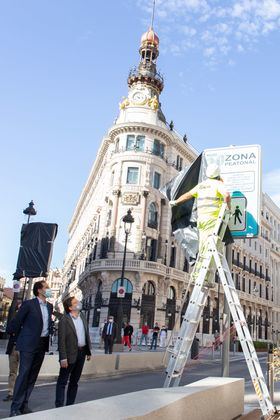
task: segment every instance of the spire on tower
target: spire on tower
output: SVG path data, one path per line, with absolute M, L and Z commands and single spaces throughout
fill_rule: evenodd
M 153 28 L 154 20 L 155 12 L 155 8 L 156 0 L 153 0 L 153 5 L 152 12 L 151 23 L 150 27 L 151 29 Z
M 151 20 L 151 25 L 148 30 L 142 35 L 141 39 L 141 43 L 139 51 L 140 57 L 140 62 L 137 69 L 132 69 L 129 75 L 128 81 L 129 87 L 133 84 L 138 81 L 144 82 L 153 86 L 159 94 L 163 89 L 163 85 L 164 85 L 162 76 L 157 72 L 156 65 L 156 61 L 159 54 L 159 37 L 155 32 L 153 28 L 155 12 L 155 8 L 156 0 L 153 0 L 153 4 Z

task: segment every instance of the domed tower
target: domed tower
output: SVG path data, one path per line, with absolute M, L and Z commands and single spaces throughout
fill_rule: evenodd
M 130 70 L 127 82 L 129 89 L 128 96 L 121 101 L 120 106 L 121 111 L 117 123 L 131 121 L 131 114 L 133 115 L 133 119 L 137 122 L 137 110 L 134 108 L 141 108 L 154 111 L 154 115 L 150 121 L 156 124 L 157 117 L 165 124 L 166 120 L 161 110 L 159 97 L 164 87 L 164 81 L 162 75 L 157 71 L 156 62 L 159 55 L 159 38 L 151 26 L 142 36 L 139 50 L 140 58 L 139 66 Z
M 131 88 L 134 84 L 139 82 L 144 83 L 152 88 L 157 97 L 163 89 L 163 79 L 161 75 L 157 73 L 156 64 L 157 57 L 159 56 L 159 38 L 152 28 L 148 28 L 150 29 L 142 35 L 141 39 L 141 43 L 139 51 L 141 59 L 137 70 L 131 71 L 128 78 L 128 84 Z

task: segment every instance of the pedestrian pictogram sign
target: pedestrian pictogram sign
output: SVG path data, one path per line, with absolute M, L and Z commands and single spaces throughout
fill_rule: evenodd
M 246 229 L 246 211 L 247 201 L 245 197 L 240 197 L 232 195 L 231 208 L 232 216 L 229 224 L 229 228 L 230 228 L 232 232 L 237 231 L 245 231 Z
M 233 146 L 216 149 L 209 149 L 205 150 L 204 155 L 205 161 L 203 166 L 206 170 L 207 165 L 215 163 L 219 165 L 221 169 L 221 176 L 227 189 L 231 194 L 232 198 L 231 209 L 232 213 L 232 217 L 229 223 L 229 227 L 234 237 L 242 238 L 245 237 L 257 237 L 259 233 L 261 193 L 261 150 L 259 145 L 250 145 L 246 146 Z

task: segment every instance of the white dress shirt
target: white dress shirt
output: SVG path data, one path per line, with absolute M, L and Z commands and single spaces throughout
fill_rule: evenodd
M 80 316 L 80 314 L 78 317 L 74 317 L 71 313 L 70 315 L 72 320 L 74 324 L 78 340 L 78 347 L 84 347 L 86 344 L 86 337 L 84 324 L 82 319 Z
M 49 314 L 47 304 L 47 302 L 43 302 L 38 296 L 37 298 L 39 302 L 42 315 L 43 323 L 43 329 L 42 327 L 41 337 L 45 337 L 49 336 Z

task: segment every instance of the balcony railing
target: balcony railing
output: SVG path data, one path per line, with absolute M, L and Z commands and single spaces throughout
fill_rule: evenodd
M 175 269 L 176 268 L 167 267 L 163 264 L 156 262 L 141 260 L 130 259 L 126 260 L 125 271 L 145 271 L 150 273 L 154 273 L 166 277 L 168 277 L 183 281 L 187 281 L 189 278 L 189 274 L 181 270 Z M 83 281 L 88 275 L 90 273 L 97 271 L 112 270 L 121 271 L 123 259 L 104 259 L 102 260 L 95 260 L 85 268 L 84 272 L 80 275 L 79 279 L 79 283 Z
M 132 78 L 138 77 L 142 75 L 138 68 L 136 67 L 132 67 L 134 68 L 130 69 L 128 77 L 129 79 Z M 154 79 L 158 80 L 162 85 L 164 83 L 164 79 L 162 74 L 160 72 L 156 71 L 155 74 L 152 74 L 152 68 L 151 71 L 151 75 Z

